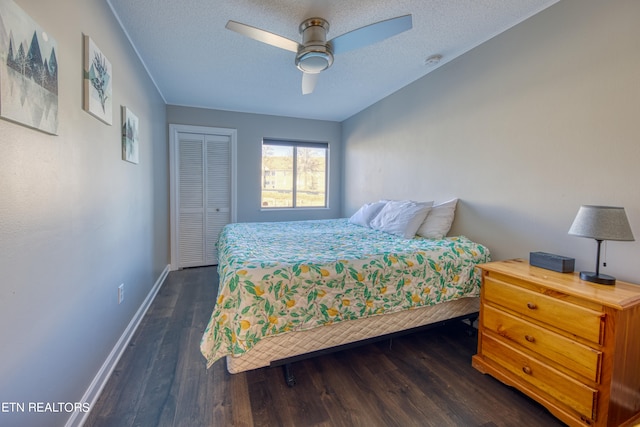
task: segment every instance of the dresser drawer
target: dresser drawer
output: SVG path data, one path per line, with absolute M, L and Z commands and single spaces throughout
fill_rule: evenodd
M 595 419 L 598 391 L 550 367 L 514 348 L 499 338 L 495 339 L 487 334 L 482 334 L 482 352 L 483 356 L 496 362 L 509 372 L 571 408 L 588 419 Z
M 515 312 L 539 321 L 598 344 L 602 344 L 604 331 L 604 314 L 600 312 L 576 305 L 569 302 L 494 279 L 490 276 L 485 276 L 483 283 L 483 293 L 485 300 L 502 306 Z
M 484 308 L 483 317 L 483 327 L 494 332 L 507 339 L 516 343 L 549 359 L 585 378 L 594 382 L 599 382 L 602 356 L 602 352 L 541 327 L 509 314 L 487 304 Z

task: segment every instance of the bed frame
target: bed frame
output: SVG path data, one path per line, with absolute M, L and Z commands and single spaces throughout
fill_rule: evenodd
M 430 327 L 438 326 L 448 322 L 468 319 L 471 326 L 477 317 L 479 309 L 479 297 L 467 297 L 424 307 L 349 321 L 340 322 L 332 325 L 269 337 L 259 341 L 251 351 L 239 356 L 226 356 L 227 368 L 231 374 L 269 366 L 284 366 L 285 380 L 289 386 L 293 386 L 296 381 L 291 369 L 291 363 L 312 357 L 406 334 Z

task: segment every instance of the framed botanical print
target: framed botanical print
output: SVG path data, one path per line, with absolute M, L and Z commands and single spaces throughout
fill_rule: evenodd
M 139 163 L 139 149 L 138 130 L 139 128 L 137 116 L 131 112 L 129 108 L 122 106 L 122 159 L 129 162 L 137 164 Z
M 88 112 L 105 123 L 111 125 L 112 121 L 112 69 L 111 64 L 94 42 L 89 36 L 83 35 L 84 49 L 84 103 L 83 108 Z

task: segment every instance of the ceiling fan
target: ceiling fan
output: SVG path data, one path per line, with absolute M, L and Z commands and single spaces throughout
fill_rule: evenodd
M 408 14 L 368 25 L 351 31 L 327 41 L 326 36 L 329 30 L 329 24 L 324 18 L 308 18 L 299 25 L 299 31 L 302 36 L 302 44 L 287 38 L 258 28 L 230 20 L 226 23 L 226 28 L 248 37 L 270 45 L 296 53 L 295 64 L 303 72 L 302 81 L 302 94 L 311 94 L 315 87 L 319 73 L 332 65 L 334 58 L 334 54 L 342 53 L 372 44 L 406 31 L 412 28 L 412 16 Z

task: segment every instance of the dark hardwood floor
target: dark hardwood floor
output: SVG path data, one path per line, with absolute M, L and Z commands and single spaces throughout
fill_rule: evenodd
M 207 370 L 199 349 L 199 342 L 214 305 L 218 277 L 215 266 L 170 273 L 90 414 L 84 426 L 124 427 L 129 426 L 373 426 L 563 426 L 540 405 L 513 389 L 471 368 L 471 357 L 476 351 L 476 337 L 468 335 L 461 323 L 438 328 L 294 363 L 297 384 L 291 388 L 285 384 L 281 368 L 267 368 L 234 375 L 227 373 L 224 359 Z

